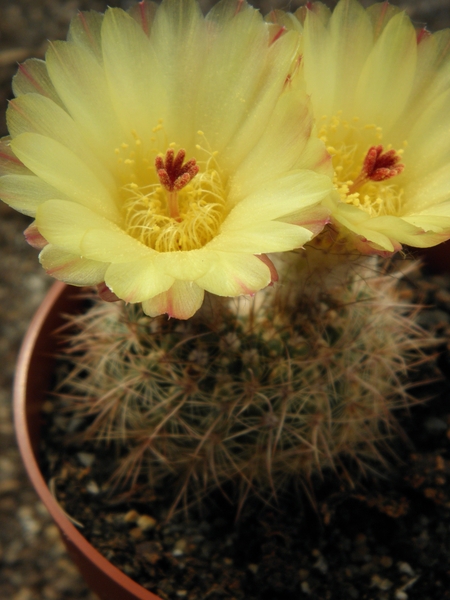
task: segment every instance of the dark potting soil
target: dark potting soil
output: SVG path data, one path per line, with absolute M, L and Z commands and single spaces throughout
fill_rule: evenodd
M 424 280 L 415 276 L 404 291 L 414 301 L 427 306 L 418 318 L 422 326 L 435 332 L 443 340 L 436 358 L 415 375 L 416 381 L 425 381 L 441 375 L 442 379 L 415 391 L 418 397 L 434 398 L 397 415 L 405 434 L 392 444 L 393 454 L 386 457 L 391 466 L 350 484 L 330 473 L 322 480 L 314 482 L 314 507 L 305 494 L 288 493 L 273 506 L 264 505 L 253 499 L 248 500 L 236 522 L 236 509 L 219 493 L 213 494 L 201 509 L 178 513 L 167 523 L 166 518 L 170 502 L 161 490 L 153 491 L 139 501 L 129 501 L 127 495 L 112 496 L 109 480 L 115 457 L 115 452 L 93 444 L 65 445 L 69 417 L 59 415 L 52 400 L 46 403 L 46 427 L 43 433 L 42 460 L 44 473 L 63 509 L 79 524 L 81 533 L 108 559 L 133 579 L 165 600 L 245 600 L 323 600 L 443 600 L 450 597 L 450 276 L 434 276 Z

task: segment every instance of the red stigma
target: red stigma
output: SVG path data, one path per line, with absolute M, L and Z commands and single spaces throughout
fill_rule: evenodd
M 370 147 L 364 159 L 363 166 L 360 173 L 349 189 L 350 194 L 355 192 L 368 181 L 378 182 L 386 180 L 398 175 L 404 170 L 404 166 L 400 161 L 400 155 L 394 149 L 383 152 L 383 146 L 379 145 Z
M 394 149 L 383 153 L 383 146 L 381 145 L 370 147 L 364 160 L 362 174 L 365 179 L 373 181 L 382 181 L 400 174 L 404 170 L 404 165 L 400 163 L 400 157 Z
M 164 159 L 158 155 L 155 159 L 155 166 L 160 182 L 165 189 L 170 192 L 177 192 L 187 185 L 199 171 L 196 160 L 192 159 L 183 164 L 186 153 L 184 149 L 180 149 L 175 157 L 173 149 L 168 149 Z

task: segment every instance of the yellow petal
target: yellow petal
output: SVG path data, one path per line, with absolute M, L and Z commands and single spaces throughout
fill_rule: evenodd
M 155 258 L 155 263 L 164 273 L 177 280 L 190 281 L 194 281 L 205 274 L 211 267 L 214 257 L 208 250 L 208 246 L 203 249 L 180 252 L 171 252 L 159 253 Z
M 392 18 L 402 12 L 400 8 L 389 4 L 388 2 L 378 2 L 367 8 L 367 13 L 370 18 L 373 25 L 374 35 L 374 40 L 378 39 Z
M 417 48 L 415 31 L 409 19 L 403 12 L 392 18 L 386 26 L 364 65 L 355 94 L 355 107 L 358 107 L 358 116 L 367 124 L 383 124 L 383 130 L 387 130 L 396 122 L 405 106 L 412 88 L 415 73 L 417 54 Z
M 54 42 L 46 53 L 46 62 L 49 75 L 54 86 L 69 113 L 81 129 L 86 140 L 89 144 L 108 165 L 115 169 L 116 159 L 114 151 L 124 140 L 124 134 L 120 127 L 112 104 L 104 70 L 91 52 L 82 46 L 66 42 Z
M 103 15 L 93 10 L 88 12 L 78 12 L 71 21 L 67 39 L 70 42 L 92 52 L 98 62 L 102 62 L 101 35 L 101 28 L 103 19 Z
M 235 77 L 230 89 L 237 87 L 237 93 L 232 95 L 225 107 L 219 98 L 216 106 L 216 122 L 219 114 L 222 116 L 222 125 L 217 124 L 217 131 L 223 135 L 225 140 L 230 136 L 228 145 L 220 156 L 229 171 L 235 173 L 241 163 L 253 150 L 256 143 L 270 123 L 273 115 L 273 111 L 280 98 L 280 94 L 285 86 L 287 75 L 291 72 L 293 63 L 297 56 L 299 41 L 297 33 L 293 31 L 284 34 L 274 43 L 268 47 L 268 31 L 264 41 L 261 35 L 253 48 L 247 48 L 249 55 L 244 64 L 238 55 L 232 55 L 230 66 L 234 66 Z M 241 91 L 243 77 L 248 77 L 248 84 L 252 83 L 253 88 Z M 245 39 L 246 33 L 241 30 L 240 36 Z M 240 119 L 233 121 L 237 115 L 241 115 Z M 223 64 L 219 64 L 216 68 L 223 68 Z M 224 90 L 225 94 L 229 95 L 229 90 Z M 234 130 L 230 124 L 234 122 Z M 226 135 L 222 133 L 226 127 Z
M 427 231 L 432 231 L 442 233 L 448 230 L 450 233 L 450 199 L 442 203 L 433 205 L 426 209 L 415 214 L 404 216 L 402 218 L 409 223 L 410 223 Z
M 166 92 L 167 105 L 166 110 L 167 118 L 164 122 L 164 127 L 169 140 L 176 140 L 183 147 L 188 149 L 193 147 L 197 129 L 193 125 L 192 119 L 196 109 L 200 79 L 203 72 L 203 66 L 210 50 L 207 46 L 207 34 L 204 19 L 198 4 L 193 0 L 165 0 L 157 11 L 152 25 L 151 42 L 158 60 L 163 85 Z
M 0 176 L 5 175 L 32 175 L 32 173 L 19 159 L 14 153 L 11 147 L 11 138 L 7 136 L 0 139 Z
M 127 263 L 113 264 L 108 267 L 105 277 L 105 282 L 109 289 L 120 298 L 130 303 L 142 302 L 168 290 L 174 282 L 173 278 L 161 272 L 152 258 L 146 258 Z
M 29 216 L 35 216 L 38 206 L 47 200 L 57 198 L 66 199 L 66 195 L 62 194 L 39 178 L 32 175 L 6 175 L 0 178 L 0 198 L 11 207 L 20 212 Z
M 330 83 L 330 72 L 329 63 L 331 59 L 331 42 L 327 27 L 323 23 L 317 14 L 313 11 L 308 10 L 306 13 L 306 18 L 304 26 L 304 69 L 307 86 L 307 90 L 310 95 L 315 107 L 315 114 L 319 116 L 326 114 L 330 114 L 334 92 L 334 75 L 331 74 L 332 78 Z M 322 92 L 325 88 L 328 93 Z
M 109 263 L 123 263 L 147 257 L 155 256 L 157 252 L 143 244 L 120 229 L 102 228 L 103 229 L 92 228 L 84 234 L 80 244 L 80 250 L 82 255 L 88 258 Z
M 162 81 L 158 56 L 155 53 L 145 33 L 135 20 L 121 9 L 110 8 L 106 12 L 102 28 L 102 39 L 105 70 L 113 103 L 124 129 L 130 131 L 134 129 L 142 140 L 150 139 L 153 135 L 152 130 L 157 125 L 158 119 L 166 117 L 165 110 L 168 100 Z
M 447 163 L 438 169 L 436 169 L 418 179 L 414 178 L 405 186 L 404 193 L 406 200 L 402 211 L 403 215 L 410 215 L 432 207 L 446 201 L 450 198 L 449 169 Z
M 26 94 L 10 102 L 7 112 L 7 122 L 10 133 L 14 137 L 27 132 L 40 134 L 53 139 L 69 149 L 82 161 L 86 162 L 108 189 L 113 190 L 115 186 L 114 180 L 84 141 L 80 134 L 79 129 L 69 115 L 61 108 L 47 97 L 36 94 Z
M 247 224 L 244 228 L 235 230 L 229 230 L 219 235 L 210 242 L 206 247 L 209 250 L 218 250 L 227 251 L 231 248 L 237 252 L 247 252 L 255 254 L 286 251 L 301 247 L 312 238 L 311 231 L 297 225 L 283 223 L 276 221 L 272 221 L 254 224 Z
M 237 229 L 244 228 L 251 223 L 258 223 L 281 218 L 307 207 L 318 203 L 331 191 L 332 185 L 328 177 L 316 174 L 312 171 L 299 171 L 269 182 L 262 188 L 238 203 L 233 209 L 223 224 L 220 230 L 224 232 Z
M 139 2 L 139 4 L 135 4 L 128 9 L 128 14 L 136 21 L 147 36 L 150 36 L 151 30 L 156 13 L 158 9 L 158 5 L 154 1 L 146 0 L 143 2 Z
M 92 208 L 97 212 L 116 222 L 120 219 L 114 195 L 115 189 L 107 189 L 98 177 L 93 172 L 84 161 L 79 158 L 66 147 L 52 139 L 35 133 L 24 133 L 11 141 L 11 146 L 14 152 L 18 157 L 30 170 L 52 186 L 81 205 Z
M 83 286 L 87 286 L 96 285 L 104 280 L 107 265 L 95 261 L 89 260 L 73 254 L 49 244 L 40 252 L 39 259 L 41 264 L 48 274 L 57 279 L 72 285 Z
M 146 314 L 153 317 L 166 313 L 169 317 L 180 319 L 187 319 L 193 316 L 202 305 L 204 296 L 204 290 L 192 282 L 184 281 L 175 281 L 170 289 L 142 303 L 143 310 Z
M 433 100 L 412 124 L 412 129 L 408 136 L 408 145 L 405 152 L 406 167 L 417 180 L 450 163 L 450 112 L 448 108 L 450 104 L 450 89 L 433 99 Z M 450 183 L 450 168 L 449 170 L 449 185 Z
M 407 244 L 414 247 L 429 247 L 441 242 L 450 237 L 450 231 L 446 237 L 433 231 L 425 232 L 422 228 L 414 225 L 401 218 L 393 216 L 386 216 L 373 219 L 366 225 L 372 231 L 380 231 L 391 239 L 396 240 L 402 244 Z
M 15 96 L 18 97 L 24 94 L 33 93 L 37 93 L 49 98 L 58 105 L 63 106 L 62 102 L 58 95 L 48 74 L 46 63 L 42 60 L 31 58 L 20 65 L 17 74 L 13 77 L 12 88 Z
M 221 153 L 226 148 L 224 160 L 231 170 L 248 151 L 249 136 L 251 141 L 255 139 L 255 134 L 248 131 L 250 127 L 257 129 L 256 136 L 261 135 L 267 120 L 267 112 L 272 109 L 278 97 L 293 58 L 293 53 L 297 43 L 295 34 L 280 41 L 286 53 L 280 53 L 279 48 L 269 49 L 268 28 L 263 25 L 261 14 L 245 4 L 244 9 L 232 15 L 225 21 L 214 21 L 214 42 L 208 52 L 208 57 L 201 80 L 196 108 L 196 121 L 205 134 L 212 147 Z M 270 56 L 276 49 L 279 59 L 276 73 Z M 209 17 L 210 22 L 215 15 L 214 10 Z
M 250 194 L 254 189 L 263 187 L 266 182 L 279 177 L 292 169 L 296 168 L 299 160 L 304 161 L 304 150 L 310 138 L 312 127 L 312 116 L 305 93 L 295 90 L 284 93 L 273 110 L 272 115 L 262 136 L 253 149 L 237 168 L 230 182 L 231 193 L 234 197 L 234 202 Z M 325 148 L 322 144 L 321 151 L 322 157 L 326 156 Z
M 366 11 L 357 0 L 341 0 L 334 10 L 329 23 L 330 41 L 330 48 L 331 52 L 328 58 L 328 83 L 329 91 L 326 95 L 330 103 L 324 114 L 330 114 L 330 107 L 334 106 L 338 110 L 343 110 L 344 114 L 349 114 L 353 109 L 354 91 L 356 87 L 364 65 L 372 48 L 373 42 L 373 33 L 371 23 Z
M 81 246 L 82 239 L 87 232 L 92 229 L 104 229 L 113 231 L 117 230 L 117 226 L 108 220 L 86 207 L 82 206 L 70 201 L 58 200 L 49 200 L 38 207 L 36 215 L 36 223 L 41 234 L 50 242 L 63 249 L 80 256 L 82 255 Z
M 226 252 L 214 252 L 214 261 L 208 273 L 196 280 L 196 283 L 205 290 L 220 296 L 228 296 L 232 297 L 244 294 L 252 294 L 267 286 L 271 281 L 271 276 L 270 269 L 260 260 L 256 257 L 251 255 Z

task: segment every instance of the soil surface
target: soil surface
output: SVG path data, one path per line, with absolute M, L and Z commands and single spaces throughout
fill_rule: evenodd
M 335 568 L 335 558 L 321 536 L 305 552 L 302 539 L 293 539 L 283 528 L 280 535 L 270 537 L 260 553 L 260 563 L 249 563 L 250 557 L 224 556 L 256 579 L 262 560 L 272 568 L 272 579 L 283 577 L 286 573 L 271 559 L 273 538 L 286 536 L 286 551 L 293 549 L 301 558 L 301 566 L 293 577 L 302 592 L 294 597 L 327 598 L 325 589 L 333 584 L 333 594 L 337 594 L 338 584 L 347 590 L 345 598 L 376 598 L 381 593 L 386 598 L 445 598 L 448 557 L 448 510 L 445 506 L 445 488 L 436 484 L 437 471 L 442 474 L 440 456 L 445 459 L 444 448 L 447 422 L 440 403 L 429 405 L 416 419 L 418 434 L 431 447 L 412 465 L 426 475 L 424 482 L 416 487 L 404 483 L 423 510 L 423 518 L 414 519 L 411 509 L 403 522 L 393 518 L 374 507 L 383 505 L 379 499 L 365 495 L 346 500 L 359 519 L 340 523 L 340 551 L 352 566 Z M 64 550 L 56 529 L 29 483 L 23 470 L 15 442 L 11 414 L 11 389 L 17 352 L 28 323 L 51 282 L 39 266 L 35 250 L 25 244 L 22 233 L 30 221 L 0 202 L 0 363 L 2 367 L 0 374 L 0 598 L 10 600 L 95 600 L 95 596 L 87 589 Z M 7 135 L 5 114 L 7 99 L 12 97 L 10 82 L 18 63 L 31 56 L 44 57 L 48 39 L 64 39 L 70 20 L 79 9 L 105 10 L 106 5 L 128 7 L 132 1 L 104 0 L 0 0 L 0 135 Z M 431 31 L 450 26 L 450 0 L 410 0 L 394 3 L 406 9 L 417 25 L 427 24 Z M 377 542 L 360 525 L 367 511 L 377 515 L 376 534 L 394 533 L 397 538 L 404 526 L 417 541 L 403 546 L 397 542 L 395 553 L 388 545 Z M 323 492 L 321 515 L 341 513 L 342 496 Z M 163 562 L 156 561 L 155 569 L 175 560 L 182 547 L 180 563 L 190 566 L 181 542 L 175 551 L 168 544 Z M 179 598 L 188 597 L 178 579 L 168 583 L 167 576 L 159 592 Z M 189 544 L 201 545 L 205 554 L 212 553 L 209 533 L 200 531 L 189 535 Z M 265 0 L 259 4 L 265 13 L 272 8 L 295 8 L 301 3 L 285 0 Z M 313 513 L 307 515 L 319 533 L 330 531 L 331 525 L 323 525 Z M 398 482 L 414 471 L 407 463 L 398 473 Z M 272 517 L 266 513 L 255 527 L 265 528 Z M 229 563 L 216 564 L 214 572 L 228 572 Z M 223 598 L 233 598 L 232 580 Z M 151 553 L 153 546 L 141 546 L 141 553 Z M 130 515 L 130 530 L 143 527 L 134 523 Z M 172 535 L 174 546 L 181 535 L 175 531 Z M 429 568 L 427 560 L 434 561 L 436 566 Z M 214 2 L 201 2 L 205 9 Z M 353 557 L 371 557 L 368 562 Z M 421 556 L 422 563 L 415 561 L 414 556 Z M 148 542 L 146 533 L 140 544 Z M 428 592 L 423 592 L 426 583 L 430 586 Z M 408 588 L 398 589 L 412 581 Z

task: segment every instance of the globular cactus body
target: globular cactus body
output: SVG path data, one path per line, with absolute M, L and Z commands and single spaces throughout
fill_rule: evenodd
M 232 481 L 242 501 L 251 491 L 270 499 L 291 481 L 309 481 L 313 473 L 340 466 L 343 457 L 353 457 L 362 469 L 380 459 L 379 444 L 389 437 L 396 425 L 392 410 L 412 402 L 405 385 L 407 369 L 422 358 L 422 348 L 430 343 L 425 333 L 413 323 L 414 308 L 398 301 L 398 279 L 392 275 L 376 275 L 366 266 L 349 273 L 339 286 L 315 288 L 313 302 L 306 286 L 287 284 L 282 288 L 266 290 L 251 300 L 224 300 L 214 305 L 206 305 L 200 314 L 186 322 L 144 316 L 139 306 L 95 302 L 87 314 L 74 318 L 79 333 L 70 335 L 69 353 L 73 359 L 73 369 L 62 385 L 71 392 L 62 395 L 76 416 L 91 418 L 85 437 L 120 445 L 122 457 L 115 474 L 118 480 L 135 482 L 146 475 L 151 486 L 175 481 L 174 506 L 183 498 L 198 496 Z

